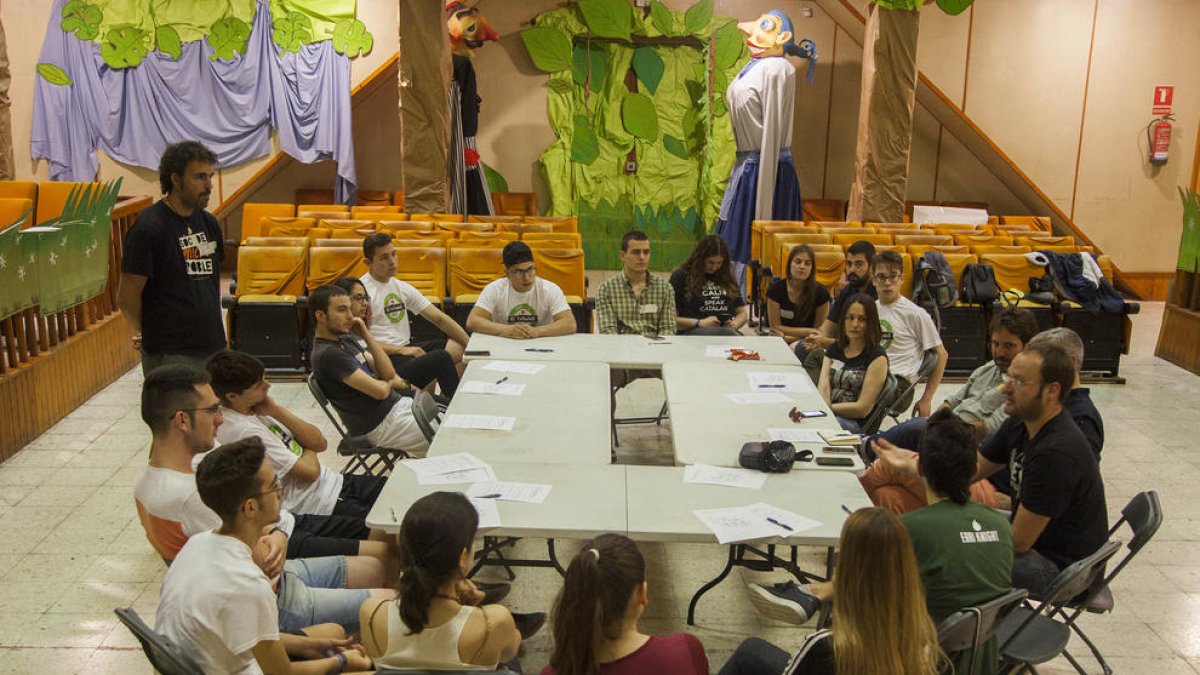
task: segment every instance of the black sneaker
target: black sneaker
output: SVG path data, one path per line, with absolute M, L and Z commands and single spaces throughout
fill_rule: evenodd
M 483 599 L 480 604 L 483 605 L 499 603 L 508 596 L 511 590 L 511 584 L 502 582 L 497 583 L 481 582 L 474 582 L 475 587 L 484 594 Z
M 512 613 L 514 622 L 523 640 L 528 639 L 534 635 L 544 626 L 547 616 L 545 612 L 517 613 Z
M 764 615 L 770 618 L 798 625 L 804 624 L 819 611 L 822 602 L 811 593 L 806 585 L 797 585 L 793 580 L 768 586 L 749 584 L 750 598 L 753 605 Z

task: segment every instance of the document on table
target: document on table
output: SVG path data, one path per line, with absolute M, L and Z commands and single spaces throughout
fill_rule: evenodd
M 515 361 L 495 360 L 490 362 L 482 367 L 483 370 L 528 374 L 536 374 L 545 368 L 545 364 L 519 361 Z
M 736 468 L 719 467 L 703 464 L 685 466 L 684 483 L 697 483 L 760 490 L 767 480 L 767 474 L 760 471 Z
M 794 443 L 815 444 L 821 444 L 824 442 L 822 437 L 818 430 L 811 429 L 789 428 L 768 428 L 768 432 L 770 440 L 781 440 Z
M 497 479 L 490 465 L 434 475 L 418 474 L 418 482 L 422 485 L 438 485 L 483 482 Z
M 521 396 L 526 385 L 522 383 L 496 383 L 485 381 L 474 380 L 461 383 L 457 391 L 466 393 L 489 394 L 512 396 Z
M 706 348 L 705 355 L 709 357 L 720 358 L 728 358 L 730 354 L 731 350 L 737 350 L 752 351 L 749 348 L 737 345 L 707 345 Z
M 802 371 L 794 373 L 782 372 L 771 372 L 754 371 L 746 373 L 752 391 L 770 390 L 800 393 L 806 393 L 814 391 L 811 379 Z
M 490 465 L 471 454 L 465 453 L 460 453 L 415 459 L 403 460 L 401 464 L 421 477 L 426 476 L 436 476 L 483 468 L 491 471 Z
M 513 429 L 516 421 L 516 417 L 466 414 L 449 414 L 442 420 L 441 428 L 454 428 L 509 431 Z
M 741 393 L 729 393 L 725 396 L 735 403 L 743 405 L 786 403 L 792 403 L 792 399 L 782 393 L 774 392 L 745 392 Z
M 514 501 L 539 504 L 543 503 L 551 489 L 551 485 L 492 480 L 473 484 L 466 493 L 469 497 L 483 499 Z
M 476 510 L 479 516 L 478 529 L 482 530 L 501 527 L 502 523 L 497 502 L 495 499 L 480 499 L 467 497 Z
M 695 510 L 694 514 L 711 529 L 720 544 L 736 543 L 760 539 L 786 538 L 799 532 L 821 526 L 820 522 L 765 503 L 756 503 L 741 507 Z
M 820 432 L 823 439 L 827 444 L 836 446 L 857 445 L 861 442 L 862 436 L 842 430 L 836 432 L 832 431 L 824 431 Z

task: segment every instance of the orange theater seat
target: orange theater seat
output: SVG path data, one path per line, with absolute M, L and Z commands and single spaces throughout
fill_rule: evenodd
M 1075 238 L 1069 235 L 1059 236 L 1043 235 L 1041 236 L 1020 236 L 1015 238 L 1014 241 L 1017 245 L 1025 245 L 1037 250 L 1045 246 L 1075 246 Z
M 393 205 L 376 205 L 366 206 L 360 204 L 350 208 L 351 218 L 369 218 L 374 214 L 382 214 L 407 215 L 402 213 L 402 207 Z
M 34 216 L 33 212 L 33 200 L 26 198 L 0 198 L 0 230 L 5 229 L 20 220 L 24 216 L 28 217 L 23 227 L 29 227 L 33 225 Z
M 502 246 L 512 241 L 518 241 L 519 235 L 514 232 L 490 232 L 462 231 L 458 233 L 460 239 L 471 242 L 471 245 L 475 245 L 481 242 L 497 243 Z
M 971 252 L 978 255 L 995 254 L 1023 254 L 1033 250 L 1026 246 L 1004 245 L 996 244 L 984 244 L 970 246 Z
M 267 229 L 262 226 L 262 219 L 272 217 L 291 218 L 295 216 L 295 207 L 291 204 L 259 203 L 248 203 L 243 203 L 240 239 L 245 240 L 250 237 L 259 236 L 265 233 Z
M 389 191 L 369 190 L 359 190 L 357 193 L 357 202 L 356 206 L 383 206 L 392 207 L 392 196 Z
M 297 246 L 306 247 L 310 245 L 311 241 L 306 237 L 281 237 L 257 236 L 247 238 L 243 243 L 244 246 Z
M 492 232 L 496 230 L 496 226 L 491 223 L 474 223 L 454 222 L 434 221 L 437 229 L 450 232 L 459 233 L 468 231 L 477 232 Z
M 891 245 L 894 243 L 893 236 L 889 234 L 854 233 L 856 234 L 837 233 L 832 235 L 832 243 L 839 244 L 844 247 L 848 247 L 858 241 L 866 241 L 876 246 Z
M 929 251 L 938 251 L 945 255 L 958 254 L 971 254 L 969 246 L 951 245 L 911 244 L 907 246 L 908 253 L 916 258 L 920 258 L 925 253 Z
M 440 213 L 414 212 L 409 214 L 412 220 L 427 221 L 438 223 L 461 223 L 465 222 L 465 218 L 462 214 Z
M 298 246 L 285 247 L 269 246 L 247 246 L 239 248 L 237 265 L 238 273 L 236 293 L 238 297 L 249 295 L 272 295 L 299 296 L 304 294 L 308 252 L 309 248 Z
M 896 244 L 905 246 L 918 245 L 953 245 L 953 238 L 948 235 L 925 234 L 909 235 L 902 235 L 896 234 L 894 238 Z
M 488 283 L 504 276 L 501 248 L 495 246 L 479 247 L 455 246 L 450 248 L 448 271 L 449 294 L 457 303 L 474 303 L 464 296 L 477 296 Z
M 61 215 L 67 200 L 72 190 L 91 184 L 86 182 L 70 182 L 44 181 L 39 184 L 36 202 L 36 223 L 40 224 L 57 217 Z
M 504 223 L 518 223 L 522 222 L 522 216 L 512 215 L 492 215 L 470 214 L 467 217 L 466 222 L 488 222 L 497 224 Z
M 992 266 L 998 286 L 1003 290 L 1015 289 L 1023 293 L 1029 293 L 1029 278 L 1043 276 L 1045 270 L 1027 259 L 1023 254 L 1003 253 L 987 253 L 979 256 L 981 262 Z
M 536 216 L 538 212 L 536 194 L 532 193 L 492 192 L 491 194 L 494 210 L 499 215 Z
M 541 246 L 545 242 L 552 242 L 557 244 L 551 248 L 582 248 L 582 237 L 580 233 L 576 232 L 551 232 L 547 233 L 531 232 L 527 232 L 522 235 L 522 240 L 526 242 L 530 247 L 537 245 Z
M 362 239 L 342 238 L 330 238 L 326 239 L 318 239 L 311 242 L 311 247 L 329 247 L 352 248 L 357 248 L 361 253 Z
M 986 234 L 956 234 L 953 239 L 956 244 L 969 246 L 976 245 L 1013 245 L 1012 239 L 1006 235 Z
M 553 225 L 549 223 L 506 223 L 502 222 L 497 224 L 499 231 L 518 234 L 522 239 L 525 233 L 554 233 Z
M 832 235 L 839 234 L 859 234 L 863 235 L 876 233 L 873 227 L 862 226 L 846 227 L 823 227 L 818 228 L 821 232 Z
M 765 264 L 769 264 L 769 254 L 777 248 L 774 238 L 776 234 L 790 233 L 816 233 L 814 229 L 806 227 L 802 221 L 761 220 L 752 222 L 751 253 L 751 258 L 756 258 Z
M 943 231 L 956 233 L 971 232 L 976 230 L 977 226 L 973 224 L 961 223 L 923 223 L 918 226 L 918 229 L 925 230 L 935 230 L 939 233 L 943 233 Z
M 827 287 L 834 285 L 841 277 L 845 268 L 845 256 L 839 253 L 815 252 L 814 269 L 818 283 Z
M 529 223 L 547 223 L 551 224 L 555 233 L 578 232 L 578 220 L 576 216 L 544 216 L 528 215 L 522 218 L 522 222 Z
M 366 273 L 367 267 L 362 254 L 361 248 L 356 247 L 326 246 L 317 245 L 309 250 L 309 259 L 308 276 L 306 286 L 309 292 L 323 285 L 331 284 L 338 279 L 346 276 L 359 277 Z
M 444 305 L 447 294 L 447 252 L 442 246 L 398 246 L 396 250 L 398 267 L 396 277 L 412 285 L 425 297 L 439 305 Z
M 377 231 L 400 234 L 402 233 L 406 235 L 412 232 L 433 232 L 435 228 L 433 223 L 424 221 L 375 221 Z
M 822 228 L 860 228 L 864 225 L 858 221 L 811 221 L 808 226 Z
M 561 288 L 569 303 L 580 304 L 587 298 L 584 251 L 578 248 L 536 248 L 533 252 L 537 276 L 557 284 Z

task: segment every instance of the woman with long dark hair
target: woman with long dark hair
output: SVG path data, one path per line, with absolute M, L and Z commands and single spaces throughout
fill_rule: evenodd
M 811 335 L 820 333 L 820 327 L 828 316 L 830 300 L 829 291 L 817 281 L 815 273 L 815 254 L 809 244 L 800 244 L 793 247 L 789 253 L 784 269 L 784 277 L 772 283 L 766 291 L 767 311 L 771 334 L 784 338 L 788 344 L 799 342 Z
M 399 543 L 402 573 L 394 600 L 368 600 L 360 609 L 363 644 L 378 665 L 401 669 L 466 670 L 492 670 L 514 658 L 521 643 L 521 636 L 508 609 L 499 605 L 481 605 L 483 594 L 466 577 L 473 559 L 473 545 L 478 525 L 478 513 L 462 493 L 435 492 L 416 501 L 407 511 L 401 524 Z
M 648 588 L 645 576 L 645 561 L 637 547 L 629 538 L 615 534 L 603 534 L 586 543 L 568 567 L 563 586 L 552 611 L 552 627 L 554 646 L 549 665 L 542 670 L 542 675 L 652 675 L 708 675 L 708 662 L 699 639 L 685 632 L 664 636 L 650 636 L 639 632 L 638 622 L 648 603 Z
M 729 250 L 724 240 L 719 235 L 707 235 L 698 241 L 692 253 L 671 275 L 669 281 L 675 292 L 676 326 L 678 334 L 701 335 L 737 335 L 748 319 L 748 308 L 732 270 Z
M 866 294 L 856 294 L 847 301 L 843 314 L 838 341 L 826 350 L 818 383 L 818 390 L 837 418 L 843 429 L 856 433 L 861 432 L 861 425 L 870 414 L 886 381 L 888 370 L 888 357 L 881 346 L 882 332 L 875 300 Z

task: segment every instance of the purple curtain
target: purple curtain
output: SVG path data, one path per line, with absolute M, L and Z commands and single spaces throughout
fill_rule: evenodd
M 99 43 L 80 40 L 58 28 L 64 0 L 54 0 L 39 62 L 60 66 L 73 81 L 73 86 L 57 86 L 36 75 L 31 157 L 49 160 L 51 180 L 92 181 L 98 169 L 97 148 L 124 163 L 156 170 L 163 150 L 171 142 L 199 140 L 216 153 L 222 166 L 233 166 L 270 153 L 270 128 L 276 129 L 282 151 L 305 163 L 332 159 L 338 164 L 335 197 L 340 204 L 355 202 L 356 174 L 351 124 L 349 59 L 333 50 L 329 40 L 302 46 L 298 53 L 281 53 L 272 40 L 269 0 L 259 0 L 246 52 L 229 61 L 211 60 L 212 48 L 204 39 L 184 44 L 179 61 L 152 50 L 136 68 L 112 69 L 101 58 Z

